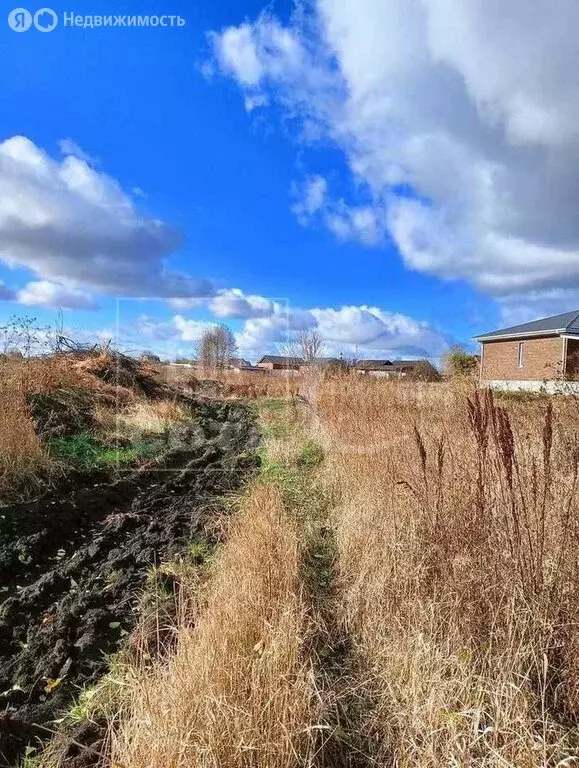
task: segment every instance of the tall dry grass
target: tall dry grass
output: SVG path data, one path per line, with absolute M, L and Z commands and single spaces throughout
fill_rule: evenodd
M 324 435 L 329 480 L 340 492 L 341 500 L 333 518 L 338 547 L 342 621 L 352 636 L 361 677 L 359 729 L 363 730 L 371 764 L 400 766 L 569 766 L 577 754 L 579 702 L 579 634 L 577 622 L 579 529 L 577 483 L 579 455 L 579 409 L 569 400 L 498 404 L 490 396 L 462 387 L 364 381 L 348 378 L 338 382 L 326 381 L 318 388 L 315 409 L 318 434 Z
M 193 626 L 190 610 L 184 612 L 174 652 L 151 664 L 130 668 L 125 701 L 118 716 L 119 726 L 111 732 L 111 764 L 136 768 L 169 768 L 194 765 L 198 768 L 285 768 L 309 765 L 313 740 L 310 730 L 312 707 L 309 666 L 304 654 L 304 630 L 306 626 L 306 613 L 300 580 L 298 542 L 294 526 L 285 515 L 279 491 L 259 483 L 249 495 L 216 562 L 203 605 Z
M 22 360 L 0 359 L 0 495 L 17 488 L 36 483 L 39 475 L 51 471 L 53 465 L 46 453 L 36 432 L 36 426 L 31 416 L 28 399 L 33 394 L 40 394 L 69 385 L 78 385 L 78 377 L 73 378 L 68 370 L 51 358 L 44 360 Z
M 302 380 L 302 375 L 285 375 L 281 372 L 273 372 L 265 370 L 260 372 L 237 371 L 226 369 L 196 369 L 167 365 L 158 365 L 154 367 L 160 377 L 172 385 L 179 386 L 196 391 L 201 381 L 210 380 L 219 382 L 222 388 L 220 394 L 226 397 L 238 397 L 252 399 L 267 397 L 292 397 L 298 394 Z

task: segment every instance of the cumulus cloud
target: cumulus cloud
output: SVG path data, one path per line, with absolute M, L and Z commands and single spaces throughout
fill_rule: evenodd
M 92 310 L 98 308 L 91 296 L 81 291 L 74 290 L 55 283 L 43 280 L 31 282 L 24 286 L 17 294 L 17 301 L 22 305 L 54 308 L 83 309 Z
M 229 289 L 221 291 L 209 302 L 209 306 L 212 312 L 217 316 L 221 318 L 239 318 L 266 317 L 272 315 L 275 310 L 274 302 L 258 295 L 249 295 L 245 294 L 239 289 Z
M 266 353 L 283 353 L 296 341 L 301 331 L 317 329 L 324 341 L 326 355 L 336 355 L 370 357 L 383 356 L 387 357 L 438 358 L 450 347 L 451 339 L 428 323 L 402 314 L 371 306 L 352 306 L 312 308 L 295 307 L 272 300 L 270 314 L 246 317 L 235 333 L 240 355 L 254 360 Z M 179 355 L 192 356 L 197 343 L 205 331 L 214 327 L 223 319 L 217 315 L 215 320 L 201 320 L 178 313 L 165 320 L 143 314 L 130 323 L 123 323 L 118 330 L 118 340 L 125 348 L 142 349 L 144 339 L 150 348 L 161 352 L 165 358 Z
M 286 26 L 268 12 L 238 27 L 228 27 L 212 37 L 216 65 L 223 73 L 233 77 L 252 104 L 277 104 L 293 118 L 301 118 L 302 138 L 324 138 L 341 148 L 360 196 L 351 203 L 333 203 L 326 185 L 314 175 L 294 209 L 300 218 L 319 218 L 342 239 L 356 237 L 369 244 L 377 244 L 386 232 L 394 239 L 407 267 L 444 278 L 462 278 L 502 300 L 527 294 L 552 296 L 561 289 L 579 288 L 579 218 L 575 209 L 579 191 L 579 53 L 575 32 L 579 22 L 579 5 L 573 0 L 511 0 L 507 7 L 497 0 L 358 0 L 311 0 L 309 4 L 296 3 L 296 13 Z
M 114 179 L 95 170 L 76 153 L 66 155 L 62 161 L 55 160 L 25 137 L 17 136 L 0 143 L 0 260 L 10 266 L 28 268 L 43 281 L 64 284 L 98 292 L 138 296 L 183 297 L 212 295 L 214 289 L 207 281 L 171 272 L 165 266 L 165 259 L 180 243 L 179 235 L 160 220 L 146 216 L 138 210 L 133 200 Z M 72 150 L 66 143 L 63 148 Z
M 398 313 L 393 313 L 376 307 L 364 306 L 345 306 L 338 309 L 330 308 L 297 309 L 283 310 L 280 306 L 272 317 L 248 319 L 236 337 L 239 347 L 243 354 L 255 357 L 266 352 L 277 351 L 294 342 L 301 330 L 317 329 L 324 341 L 326 353 L 331 355 L 342 353 L 347 356 L 375 356 L 435 358 L 441 356 L 450 346 L 449 338 L 426 323 Z
M 235 288 L 231 289 L 221 289 L 211 298 L 169 299 L 168 304 L 176 310 L 188 310 L 205 307 L 218 317 L 223 318 L 239 318 L 244 319 L 254 317 L 266 317 L 272 315 L 276 310 L 276 304 L 271 300 L 261 296 L 244 293 L 241 289 Z
M 187 342 L 198 342 L 205 331 L 214 326 L 216 324 L 208 322 L 195 320 L 186 318 L 181 315 L 176 315 L 173 319 L 173 323 L 179 332 L 181 340 Z
M 93 157 L 86 152 L 73 140 L 69 138 L 59 140 L 58 145 L 60 152 L 64 155 L 74 156 L 88 164 L 93 166 L 98 164 L 97 159 Z

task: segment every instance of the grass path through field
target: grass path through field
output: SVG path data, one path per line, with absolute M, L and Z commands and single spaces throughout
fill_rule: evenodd
M 262 457 L 264 477 L 277 483 L 283 491 L 286 508 L 296 522 L 301 545 L 302 570 L 311 618 L 311 635 L 306 639 L 319 704 L 319 721 L 315 728 L 315 745 L 313 765 L 319 768 L 365 768 L 374 764 L 357 728 L 357 720 L 364 715 L 359 706 L 365 697 L 363 680 L 358 679 L 350 654 L 350 637 L 340 618 L 340 595 L 336 580 L 338 555 L 332 518 L 335 495 L 320 471 L 325 457 L 321 445 L 311 437 L 310 417 L 306 405 L 273 400 L 261 407 L 261 421 L 266 426 Z

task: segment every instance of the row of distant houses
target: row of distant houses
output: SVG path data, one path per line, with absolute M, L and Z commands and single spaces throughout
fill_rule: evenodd
M 579 393 L 579 309 L 534 321 L 484 333 L 473 338 L 481 345 L 479 376 L 481 385 L 497 389 L 557 392 L 567 391 Z M 230 370 L 263 373 L 268 371 L 289 374 L 302 372 L 314 365 L 321 367 L 346 365 L 343 360 L 336 358 L 321 358 L 309 363 L 300 357 L 277 355 L 264 355 L 255 365 L 242 358 L 232 358 L 227 366 Z M 416 378 L 428 378 L 428 369 L 437 374 L 436 368 L 424 360 L 369 359 L 356 361 L 348 364 L 348 368 L 361 375 L 383 378 L 409 377 Z M 172 364 L 196 367 L 196 361 L 185 361 Z M 416 376 L 420 368 L 422 375 Z
M 281 374 L 291 375 L 304 372 L 314 367 L 324 369 L 346 367 L 358 374 L 382 378 L 412 377 L 419 369 L 424 373 L 429 366 L 432 372 L 437 372 L 433 365 L 423 360 L 397 360 L 383 359 L 361 360 L 346 364 L 342 359 L 333 357 L 322 357 L 311 361 L 307 361 L 300 357 L 283 355 L 268 355 L 262 356 L 255 365 L 243 358 L 231 358 L 228 363 L 227 368 L 233 372 L 262 373 L 271 372 Z M 196 368 L 198 362 L 194 360 L 178 361 L 171 365 Z
M 360 375 L 366 375 L 383 378 L 394 378 L 414 375 L 419 369 L 424 372 L 428 366 L 434 372 L 436 368 L 424 360 L 403 360 L 371 359 L 355 361 L 346 365 L 349 369 Z M 271 355 L 265 355 L 256 364 L 257 368 L 275 371 L 288 371 L 303 372 L 313 366 L 324 368 L 346 366 L 343 360 L 336 358 L 321 358 L 308 362 L 298 357 L 291 357 Z

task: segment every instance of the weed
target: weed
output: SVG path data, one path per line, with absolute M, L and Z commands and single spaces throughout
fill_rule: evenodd
M 112 447 L 105 445 L 95 438 L 88 434 L 81 434 L 70 437 L 53 439 L 47 444 L 48 452 L 51 457 L 65 461 L 77 469 L 90 471 L 96 469 L 132 463 L 147 456 L 150 452 L 150 448 L 143 440 L 137 445 L 122 447 Z
M 297 462 L 298 466 L 310 469 L 314 468 L 320 465 L 324 458 L 324 452 L 322 446 L 312 439 L 308 439 L 303 444 L 297 458 Z

